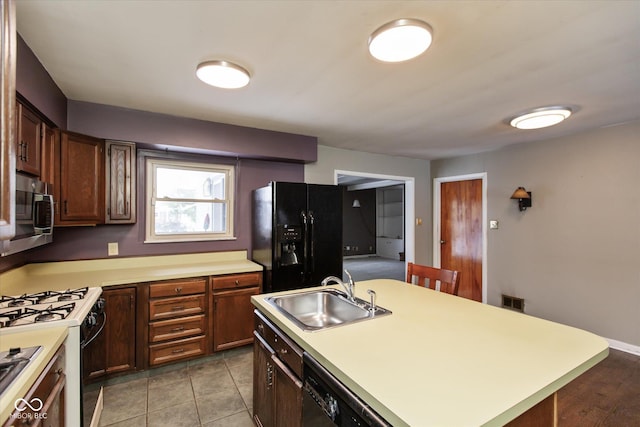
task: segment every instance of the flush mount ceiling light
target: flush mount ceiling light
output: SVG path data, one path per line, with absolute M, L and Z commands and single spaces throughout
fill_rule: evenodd
M 535 109 L 515 117 L 510 120 L 510 125 L 519 129 L 537 129 L 555 125 L 563 121 L 572 114 L 572 110 L 570 107 L 562 106 L 555 106 L 551 107 L 546 107 Z
M 239 65 L 223 60 L 214 60 L 201 63 L 197 66 L 196 74 L 199 79 L 205 83 L 219 88 L 232 89 L 241 88 L 247 85 L 251 79 L 248 71 Z
M 400 62 L 415 58 L 427 50 L 432 41 L 432 29 L 428 24 L 420 20 L 414 19 L 397 19 L 386 24 L 380 27 L 371 34 L 368 43 L 370 52 L 373 57 L 381 61 L 388 62 Z

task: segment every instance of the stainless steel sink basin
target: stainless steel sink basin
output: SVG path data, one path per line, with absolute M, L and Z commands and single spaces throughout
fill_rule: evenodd
M 301 328 L 305 330 L 319 330 L 374 318 L 382 315 L 391 314 L 389 310 L 376 306 L 375 311 L 371 312 L 369 303 L 356 297 L 354 302 L 349 301 L 346 294 L 338 290 L 332 289 L 323 289 L 314 291 L 266 298 L 266 300 Z

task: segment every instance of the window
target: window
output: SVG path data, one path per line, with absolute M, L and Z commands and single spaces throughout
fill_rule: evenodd
M 230 165 L 217 165 L 162 159 L 150 159 L 146 160 L 147 205 L 146 210 L 146 242 L 165 242 L 234 239 L 233 221 L 234 167 Z

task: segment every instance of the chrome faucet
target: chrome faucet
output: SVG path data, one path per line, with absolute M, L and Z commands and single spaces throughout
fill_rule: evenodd
M 348 298 L 351 302 L 355 302 L 355 283 L 352 278 L 349 272 L 345 268 L 345 272 L 348 278 L 348 283 L 343 282 L 341 279 L 335 276 L 329 276 L 322 280 L 321 285 L 326 286 L 331 283 L 335 283 L 341 285 L 344 289 L 347 294 Z

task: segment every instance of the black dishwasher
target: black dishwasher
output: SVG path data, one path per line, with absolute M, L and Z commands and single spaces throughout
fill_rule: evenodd
M 303 420 L 302 427 L 313 427 L 336 426 L 344 427 L 367 426 L 392 426 L 322 366 L 312 357 L 304 351 L 303 356 Z

